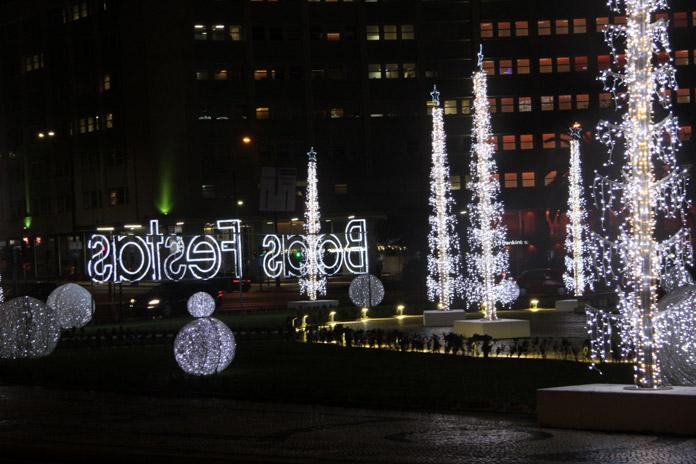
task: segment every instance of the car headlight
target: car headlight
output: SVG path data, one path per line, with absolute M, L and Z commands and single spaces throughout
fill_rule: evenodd
M 156 306 L 160 304 L 160 300 L 158 299 L 153 299 L 149 301 L 148 302 L 148 306 Z

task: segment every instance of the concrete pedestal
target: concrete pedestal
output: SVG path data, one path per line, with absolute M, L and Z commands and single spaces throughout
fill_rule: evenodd
M 308 301 L 291 301 L 287 303 L 287 308 L 295 310 L 325 309 L 335 308 L 338 307 L 338 300 L 318 300 L 312 301 L 306 300 Z
M 437 310 L 429 310 L 423 312 L 423 326 L 428 327 L 451 327 L 454 321 L 466 318 L 466 310 L 451 310 L 447 311 Z
M 498 319 L 493 321 L 489 321 L 484 319 L 477 319 L 475 320 L 458 320 L 454 322 L 453 332 L 468 338 L 474 335 L 488 335 L 495 339 L 501 339 L 524 338 L 531 336 L 530 329 L 530 324 L 528 320 L 506 319 Z
M 626 389 L 627 385 L 605 384 L 589 384 L 584 385 L 550 388 L 537 390 L 537 420 L 541 426 L 562 428 L 624 432 L 663 433 L 686 435 L 696 435 L 696 387 L 676 387 L 666 390 L 650 390 Z
M 563 300 L 557 300 L 555 304 L 555 309 L 562 311 L 576 311 L 576 309 L 580 307 L 582 303 L 576 299 L 567 299 Z

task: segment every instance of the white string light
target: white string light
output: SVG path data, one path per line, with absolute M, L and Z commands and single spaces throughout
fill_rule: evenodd
M 301 267 L 301 277 L 299 281 L 301 294 L 306 294 L 311 301 L 315 301 L 318 295 L 324 295 L 326 291 L 326 277 L 320 273 L 321 253 L 319 245 L 320 237 L 321 219 L 318 199 L 317 176 L 317 166 L 316 153 L 312 147 L 308 153 L 308 167 L 305 212 L 305 236 L 306 244 L 304 258 Z
M 470 250 L 466 257 L 467 275 L 465 282 L 465 291 L 468 304 L 481 309 L 486 320 L 497 320 L 496 304 L 500 303 L 504 305 L 509 304 L 516 299 L 514 288 L 505 278 L 509 271 L 509 255 L 505 245 L 507 233 L 503 220 L 503 204 L 499 198 L 500 187 L 497 175 L 497 167 L 493 156 L 494 148 L 491 142 L 491 128 L 490 111 L 487 93 L 487 78 L 483 66 L 483 53 L 479 52 L 479 65 L 473 76 L 474 92 L 473 144 L 472 148 L 471 175 L 472 200 L 468 207 L 467 215 L 469 219 L 468 240 Z
M 685 194 L 686 170 L 677 166 L 675 153 L 679 147 L 678 124 L 670 109 L 669 90 L 676 89 L 675 71 L 670 61 L 655 64 L 657 55 L 670 56 L 667 23 L 663 20 L 652 21 L 651 17 L 656 11 L 668 8 L 667 0 L 609 0 L 609 7 L 619 14 L 626 12 L 626 25 L 609 25 L 605 31 L 606 40 L 611 49 L 615 68 L 621 67 L 622 56 L 617 51 L 615 42 L 625 42 L 625 65 L 622 71 L 604 70 L 600 76 L 606 89 L 613 94 L 618 108 L 625 109 L 622 121 L 618 123 L 601 122 L 598 126 L 598 139 L 608 147 L 610 157 L 607 165 L 613 164 L 611 153 L 622 138 L 625 148 L 621 176 L 617 181 L 597 174 L 594 184 L 595 202 L 602 213 L 602 234 L 594 235 L 596 247 L 591 254 L 597 258 L 595 268 L 616 285 L 621 321 L 621 336 L 625 351 L 633 353 L 635 385 L 641 388 L 660 388 L 663 384 L 659 352 L 672 330 L 678 330 L 678 324 L 659 323 L 657 312 L 657 286 L 666 284 L 666 275 L 685 275 L 685 272 L 666 272 L 671 269 L 683 270 L 692 263 L 693 255 L 688 229 L 684 228 L 660 244 L 655 237 L 657 218 L 673 218 L 685 223 L 685 211 L 690 202 Z M 655 103 L 660 103 L 668 114 L 663 120 L 655 121 Z M 615 216 L 622 220 L 617 230 L 611 230 L 607 216 Z
M 439 309 L 448 311 L 455 297 L 463 294 L 463 283 L 460 271 L 460 257 L 459 238 L 456 231 L 457 219 L 452 213 L 454 202 L 451 193 L 449 168 L 447 158 L 443 117 L 443 110 L 440 106 L 439 93 L 435 87 L 431 93 L 432 115 L 432 157 L 430 177 L 430 196 L 429 203 L 432 209 L 429 219 L 430 228 L 428 237 L 429 253 L 427 258 L 428 274 L 426 280 L 427 293 L 430 301 L 436 301 Z
M 567 214 L 569 222 L 566 228 L 566 234 L 565 247 L 567 254 L 565 259 L 566 271 L 563 276 L 564 283 L 567 289 L 576 296 L 581 296 L 586 288 L 592 289 L 591 268 L 590 258 L 584 243 L 588 236 L 587 222 L 580 154 L 580 143 L 581 129 L 577 123 L 571 130 L 570 154 L 568 210 Z

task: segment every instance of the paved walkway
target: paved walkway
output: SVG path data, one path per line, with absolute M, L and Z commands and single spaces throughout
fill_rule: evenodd
M 466 416 L 238 402 L 213 399 L 152 398 L 112 394 L 57 391 L 36 388 L 0 387 L 0 463 L 39 462 L 99 462 L 197 463 L 208 462 L 320 463 L 485 463 L 632 463 L 696 463 L 696 439 L 564 431 L 537 428 L 531 419 L 506 416 Z

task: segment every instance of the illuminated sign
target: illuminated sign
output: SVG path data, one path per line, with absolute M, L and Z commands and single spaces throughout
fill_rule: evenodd
M 338 274 L 342 269 L 351 274 L 361 274 L 369 272 L 366 221 L 362 219 L 354 219 L 347 223 L 343 240 L 337 234 L 320 234 L 317 243 L 319 262 L 319 269 L 322 275 L 330 276 Z M 263 272 L 270 278 L 285 277 L 283 278 L 300 277 L 304 274 L 302 257 L 306 255 L 306 237 L 302 235 L 267 235 L 263 238 L 262 245 L 265 251 L 262 262 Z
M 96 283 L 113 282 L 132 282 L 144 280 L 160 281 L 165 280 L 177 281 L 188 277 L 204 280 L 209 279 L 218 274 L 222 266 L 224 256 L 230 256 L 234 265 L 234 273 L 237 278 L 241 278 L 242 270 L 242 253 L 239 220 L 218 220 L 215 227 L 226 239 L 218 240 L 214 235 L 199 235 L 188 237 L 173 235 L 164 235 L 159 232 L 159 221 L 151 220 L 149 227 L 149 233 L 143 236 L 131 234 L 123 235 L 112 235 L 96 234 L 91 236 L 87 247 L 91 255 L 87 265 L 88 276 Z

